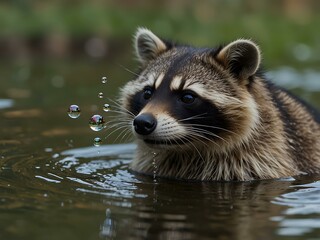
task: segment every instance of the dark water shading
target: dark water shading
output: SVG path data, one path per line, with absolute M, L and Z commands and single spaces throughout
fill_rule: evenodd
M 1 239 L 199 239 L 259 239 L 304 239 L 308 236 L 319 236 L 320 232 L 320 196 L 319 176 L 305 176 L 276 180 L 226 183 L 220 182 L 210 183 L 188 182 L 159 179 L 155 182 L 153 178 L 134 175 L 127 170 L 135 145 L 131 144 L 97 146 L 71 149 L 58 153 L 46 152 L 39 156 L 20 153 L 11 158 L 5 157 L 1 159 L 0 202 L 0 224 L 2 228 L 0 232 Z
M 93 138 L 97 136 L 103 137 L 108 134 L 108 129 L 97 133 L 90 130 L 88 126 L 88 120 L 91 114 L 101 111 L 95 106 L 104 103 L 98 99 L 97 94 L 101 89 L 100 77 L 95 76 L 96 83 L 91 83 L 92 89 L 86 86 L 88 93 L 83 90 L 83 84 L 69 84 L 66 78 L 66 87 L 56 89 L 49 83 L 39 85 L 27 83 L 6 83 L 7 89 L 19 88 L 30 91 L 30 96 L 19 93 L 26 98 L 16 98 L 2 93 L 0 103 L 0 240 L 23 239 L 23 240 L 58 239 L 221 239 L 317 239 L 320 235 L 320 176 L 302 176 L 275 180 L 244 182 L 187 182 L 152 178 L 131 173 L 128 168 L 135 148 L 134 144 L 112 144 L 112 139 L 103 139 L 104 146 L 92 147 Z M 286 85 L 285 76 L 292 75 L 291 89 L 319 107 L 318 72 L 297 72 L 280 69 L 270 73 L 273 77 L 282 79 Z M 70 119 L 66 112 L 68 105 L 78 103 L 83 110 L 79 119 Z M 117 85 L 109 89 L 103 89 L 104 93 L 115 93 Z M 308 84 L 301 84 L 301 77 L 306 79 Z

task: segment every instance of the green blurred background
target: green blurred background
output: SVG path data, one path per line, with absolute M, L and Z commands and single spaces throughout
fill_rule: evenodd
M 43 127 L 60 125 L 64 127 L 77 125 L 79 129 L 83 129 L 84 122 L 64 119 L 67 107 L 71 104 L 77 104 L 81 106 L 85 123 L 93 113 L 97 113 L 102 103 L 97 96 L 102 90 L 106 97 L 113 99 L 117 96 L 119 87 L 134 76 L 125 68 L 135 71 L 137 67 L 134 57 L 132 45 L 132 36 L 139 25 L 149 28 L 157 34 L 167 39 L 199 46 L 214 46 L 240 38 L 251 38 L 260 45 L 263 53 L 263 65 L 268 70 L 276 70 L 285 66 L 290 66 L 289 71 L 280 72 L 279 79 L 287 79 L 290 87 L 292 80 L 299 81 L 309 73 L 302 72 L 309 68 L 318 72 L 309 74 L 314 79 L 318 78 L 320 54 L 320 0 L 267 0 L 263 1 L 249 0 L 213 0 L 195 1 L 187 0 L 141 1 L 124 0 L 120 1 L 100 0 L 45 1 L 41 0 L 2 0 L 0 6 L 0 99 L 12 99 L 14 109 L 41 109 L 41 117 L 52 111 L 55 116 L 47 119 Z M 309 94 L 308 99 L 320 107 L 319 96 Z M 101 76 L 108 76 L 108 85 L 101 85 Z M 308 95 L 308 91 L 298 90 L 299 95 Z M 318 81 L 313 81 L 310 88 L 314 91 L 314 85 Z M 303 73 L 295 72 L 291 75 L 292 69 Z
M 0 36 L 1 58 L 40 58 L 44 57 L 57 58 L 76 57 L 83 56 L 110 60 L 114 57 L 123 54 L 128 58 L 131 53 L 131 37 L 137 26 L 145 26 L 164 37 L 192 44 L 209 46 L 243 37 L 254 39 L 261 45 L 267 65 L 272 67 L 280 65 L 298 64 L 298 60 L 318 61 L 320 54 L 320 33 L 319 29 L 320 19 L 320 2 L 316 0 L 270 0 L 266 1 L 244 0 L 222 0 L 202 1 L 180 0 L 150 1 L 146 0 L 134 1 L 130 0 L 114 1 L 93 0 L 89 1 L 80 0 L 66 1 L 59 0 L 51 1 L 35 0 L 31 1 L 21 0 L 9 0 L 0 2 Z M 308 48 L 311 53 L 310 58 L 297 56 L 299 52 L 299 47 L 301 51 Z

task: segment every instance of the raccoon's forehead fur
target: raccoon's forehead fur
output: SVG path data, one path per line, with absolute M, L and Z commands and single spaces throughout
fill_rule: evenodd
M 200 96 L 209 100 L 218 105 L 228 104 L 227 97 L 238 97 L 241 102 L 242 92 L 241 86 L 239 89 L 239 83 L 238 79 L 234 79 L 232 75 L 220 66 L 220 65 L 214 58 L 219 48 L 215 49 L 200 49 L 183 46 L 176 46 L 171 49 L 158 56 L 157 58 L 151 61 L 142 69 L 138 78 L 130 82 L 127 87 L 134 94 L 140 91 L 147 86 L 151 86 L 157 89 L 162 85 L 168 88 L 166 89 L 171 91 L 178 90 L 192 90 Z

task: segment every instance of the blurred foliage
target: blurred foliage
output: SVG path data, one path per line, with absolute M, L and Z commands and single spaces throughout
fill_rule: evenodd
M 255 40 L 261 45 L 267 63 L 272 66 L 292 64 L 296 64 L 292 51 L 297 46 L 303 45 L 308 47 L 312 54 L 307 60 L 312 63 L 320 61 L 320 32 L 317 28 L 320 24 L 320 2 L 316 0 L 272 0 L 266 1 L 244 0 L 209 0 L 203 1 L 181 0 L 150 1 L 146 0 L 134 1 L 130 0 L 114 1 L 93 0 L 89 1 L 80 0 L 66 1 L 59 0 L 53 1 L 36 0 L 32 1 L 22 0 L 9 0 L 0 2 L 0 40 L 10 37 L 26 39 L 49 38 L 58 34 L 68 39 L 76 39 L 87 38 L 91 36 L 97 36 L 104 39 L 120 39 L 124 41 L 118 43 L 130 45 L 131 37 L 137 26 L 146 26 L 161 36 L 181 42 L 194 44 L 200 46 L 212 46 L 239 38 L 250 38 Z

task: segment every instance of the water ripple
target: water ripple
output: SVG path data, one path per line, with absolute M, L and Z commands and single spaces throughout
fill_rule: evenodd
M 271 218 L 272 221 L 279 222 L 278 234 L 284 236 L 301 236 L 307 233 L 320 230 L 320 216 L 319 218 L 320 210 L 320 181 L 315 181 L 315 182 L 304 184 L 295 184 L 289 187 L 295 189 L 291 192 L 285 193 L 274 199 L 273 203 L 279 205 L 288 207 L 282 212 L 282 216 L 278 216 Z

